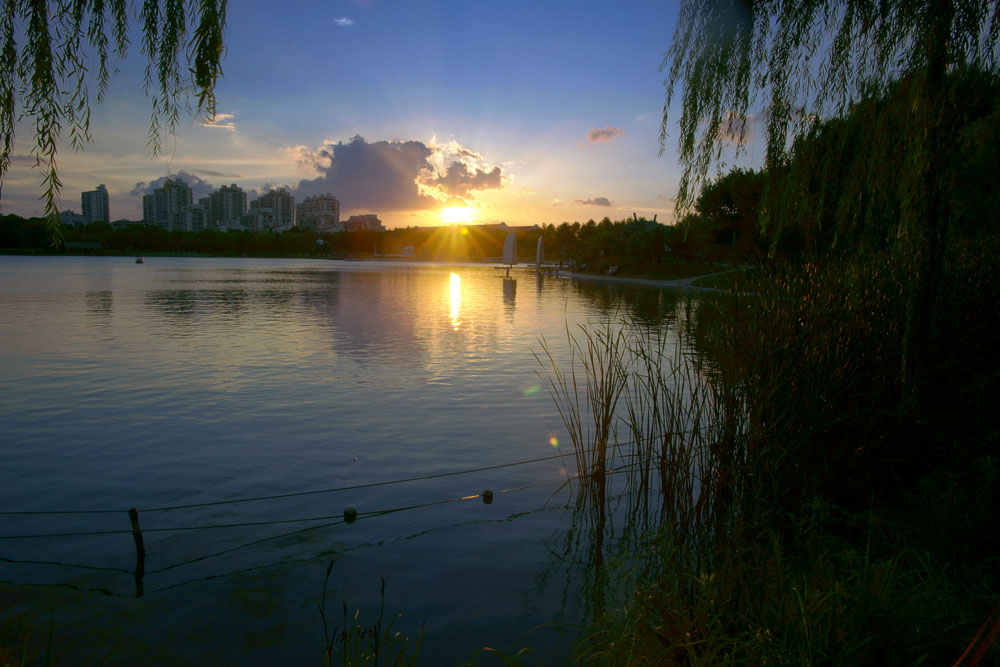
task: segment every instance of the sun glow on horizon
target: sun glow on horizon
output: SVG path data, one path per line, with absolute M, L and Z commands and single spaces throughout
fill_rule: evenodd
M 472 222 L 476 219 L 478 211 L 474 208 L 469 206 L 454 206 L 445 208 L 440 211 L 440 216 L 443 223 L 450 224 L 468 224 Z

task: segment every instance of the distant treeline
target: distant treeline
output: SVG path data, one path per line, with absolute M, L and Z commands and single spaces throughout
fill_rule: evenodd
M 450 261 L 499 261 L 509 228 L 489 226 L 446 226 L 431 228 L 402 228 L 378 232 L 369 231 L 322 233 L 297 228 L 280 233 L 205 230 L 199 232 L 167 231 L 161 227 L 137 224 L 121 226 L 99 223 L 63 228 L 63 240 L 68 247 L 55 245 L 42 218 L 25 219 L 12 215 L 0 217 L 0 250 L 23 252 L 107 254 L 189 253 L 240 256 L 279 256 L 370 257 L 376 255 L 412 256 L 416 259 Z M 574 266 L 582 271 L 603 272 L 615 266 L 620 273 L 656 274 L 673 258 L 745 260 L 729 239 L 717 244 L 714 239 L 692 243 L 686 239 L 682 229 L 635 217 L 618 221 L 604 220 L 516 228 L 520 262 L 535 262 L 538 238 L 542 236 L 545 260 Z M 77 247 L 78 243 L 101 244 L 99 249 Z
M 61 252 L 101 254 L 116 253 L 189 253 L 242 256 L 296 256 L 369 257 L 375 255 L 406 255 L 421 259 L 479 261 L 502 256 L 505 238 L 510 230 L 496 227 L 449 227 L 325 233 L 296 228 L 281 233 L 205 230 L 197 232 L 169 231 L 157 226 L 140 224 L 121 225 L 98 222 L 62 229 L 64 245 L 54 243 L 42 218 L 25 219 L 14 215 L 0 216 L 0 249 L 11 251 Z M 541 229 L 518 229 L 521 258 L 534 260 L 536 243 Z M 78 247 L 79 243 L 100 245 L 99 249 Z

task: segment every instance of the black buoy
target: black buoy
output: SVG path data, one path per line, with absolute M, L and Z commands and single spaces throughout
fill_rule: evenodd
M 345 522 L 349 524 L 355 522 L 357 518 L 358 513 L 356 509 L 352 507 L 347 507 L 344 511 L 344 518 Z
M 493 500 L 493 492 L 488 489 L 482 492 L 481 496 L 484 504 L 491 504 Z

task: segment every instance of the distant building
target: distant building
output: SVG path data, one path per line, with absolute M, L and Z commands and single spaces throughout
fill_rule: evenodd
M 168 231 L 181 230 L 185 228 L 185 221 L 184 210 L 192 204 L 193 197 L 191 188 L 181 179 L 171 179 L 167 178 L 161 188 L 154 190 L 152 194 L 143 195 L 143 220 L 145 224 L 152 224 L 160 226 Z
M 104 184 L 100 184 L 94 191 L 86 191 L 81 193 L 82 214 L 86 223 L 95 222 L 110 222 L 109 205 L 109 194 Z
M 340 216 L 340 203 L 332 194 L 328 193 L 322 195 L 306 197 L 304 201 L 296 205 L 296 226 L 323 233 L 341 231 Z
M 67 209 L 59 212 L 59 219 L 62 224 L 68 226 L 74 226 L 87 224 L 87 221 L 84 215 L 75 212 Z
M 295 216 L 294 197 L 286 191 L 280 190 L 272 190 L 250 203 L 248 215 L 250 225 L 256 232 L 280 232 L 289 229 L 295 225 Z
M 202 198 L 199 203 L 205 202 L 206 218 L 206 224 L 218 228 L 226 228 L 239 226 L 243 217 L 247 212 L 247 194 L 235 184 L 228 186 L 223 185 L 217 190 L 209 194 L 207 198 Z
M 364 214 L 351 216 L 344 224 L 345 231 L 360 231 L 364 230 L 375 231 L 385 231 L 385 230 L 376 214 Z
M 185 207 L 182 213 L 183 219 L 183 224 L 182 228 L 184 231 L 199 232 L 207 227 L 207 214 L 206 207 L 203 202 L 205 202 L 206 198 L 200 198 L 199 203 Z

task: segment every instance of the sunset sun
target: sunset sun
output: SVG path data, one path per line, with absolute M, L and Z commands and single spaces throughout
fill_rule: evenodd
M 440 213 L 442 222 L 449 224 L 468 224 L 474 221 L 476 217 L 476 210 L 468 206 L 454 206 L 442 209 Z

